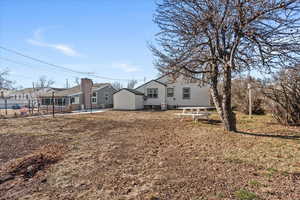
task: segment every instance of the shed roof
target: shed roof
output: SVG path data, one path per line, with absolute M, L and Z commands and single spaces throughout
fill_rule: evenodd
M 115 94 L 123 90 L 126 90 L 136 95 L 144 95 L 144 94 L 136 90 L 127 88 L 123 88 L 118 91 L 113 94 Z

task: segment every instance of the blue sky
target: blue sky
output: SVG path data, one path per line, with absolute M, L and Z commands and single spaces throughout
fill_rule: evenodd
M 159 74 L 153 65 L 153 57 L 147 45 L 148 42 L 153 42 L 158 29 L 152 20 L 155 8 L 155 0 L 36 0 L 0 0 L 0 45 L 49 62 L 76 70 L 87 72 L 94 72 L 101 76 L 119 79 L 133 79 L 143 80 L 145 76 L 147 80 L 154 78 Z M 16 81 L 16 86 L 30 87 L 33 81 L 37 80 L 40 76 L 45 75 L 55 81 L 55 86 L 60 87 L 64 87 L 67 78 L 72 83 L 75 77 L 86 77 L 86 76 L 59 70 L 27 59 L 2 50 L 0 50 L 0 69 L 8 68 L 10 72 L 10 78 Z M 108 80 L 94 79 L 94 82 L 112 82 Z M 2 58 L 12 60 L 18 62 L 19 64 L 9 62 Z

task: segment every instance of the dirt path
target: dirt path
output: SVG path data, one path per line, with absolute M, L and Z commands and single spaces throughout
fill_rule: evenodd
M 250 156 L 256 143 L 270 143 L 278 145 L 288 143 L 290 149 L 297 151 L 299 143 L 287 140 L 239 135 L 225 134 L 219 131 L 219 125 L 209 125 L 216 127 L 212 129 L 195 124 L 189 120 L 181 122 L 169 113 L 133 112 L 110 112 L 89 116 L 74 116 L 63 121 L 46 119 L 42 119 L 33 125 L 41 127 L 39 133 L 33 133 L 26 129 L 16 133 L 20 129 L 9 127 L 6 131 L 15 136 L 26 132 L 28 137 L 44 137 L 49 141 L 60 140 L 68 146 L 68 151 L 61 162 L 57 163 L 48 170 L 44 180 L 31 185 L 32 190 L 21 196 L 12 188 L 8 193 L 16 193 L 11 198 L 28 199 L 124 199 L 166 199 L 194 200 L 207 199 L 238 199 L 240 193 L 252 192 L 261 199 L 279 199 L 296 200 L 300 199 L 300 174 L 296 173 L 296 168 L 291 168 L 292 172 L 283 171 L 271 168 L 260 161 L 253 161 L 249 158 L 239 157 L 238 152 L 242 153 L 247 150 Z M 278 161 L 278 165 L 284 167 L 285 163 Z M 297 158 L 291 158 L 291 162 L 298 162 Z M 24 121 L 20 124 L 26 125 L 29 121 Z M 264 159 L 269 159 L 267 154 Z

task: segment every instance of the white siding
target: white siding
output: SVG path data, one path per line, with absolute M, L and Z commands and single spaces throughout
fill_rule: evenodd
M 168 105 L 177 106 L 210 106 L 209 88 L 207 87 L 199 87 L 198 85 L 186 84 L 182 84 L 174 83 L 167 86 L 174 88 L 174 97 L 167 97 L 167 103 Z M 183 88 L 190 88 L 190 99 L 183 99 Z
M 209 87 L 207 86 L 201 86 L 200 87 L 198 83 L 192 83 L 187 80 L 182 76 L 179 77 L 175 80 L 174 80 L 168 76 L 164 76 L 157 80 L 168 85 L 167 86 L 167 88 L 174 88 L 174 97 L 167 97 L 165 102 L 169 105 L 176 106 L 210 106 L 210 96 Z M 190 88 L 190 99 L 183 99 L 183 88 L 186 88 Z
M 135 109 L 137 110 L 144 109 L 144 96 L 140 95 L 135 95 Z
M 113 108 L 117 110 L 134 110 L 143 109 L 144 107 L 144 103 L 143 96 L 141 95 L 136 95 L 133 93 L 129 91 L 125 90 L 121 90 L 113 95 L 113 101 L 114 103 Z
M 166 88 L 165 86 L 161 84 L 156 82 L 157 81 L 152 81 L 147 84 L 142 86 L 142 87 L 135 89 L 138 91 L 145 94 L 146 97 L 147 95 L 147 88 L 157 88 L 158 90 L 158 98 L 149 98 L 147 97 L 144 103 L 144 105 L 161 105 L 162 103 L 166 103 Z

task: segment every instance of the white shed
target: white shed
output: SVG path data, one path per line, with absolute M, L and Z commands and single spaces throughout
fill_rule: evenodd
M 113 94 L 113 108 L 116 110 L 137 110 L 144 109 L 144 94 L 135 90 L 131 89 L 124 88 Z

